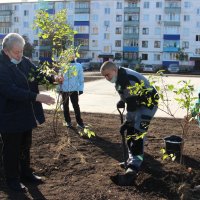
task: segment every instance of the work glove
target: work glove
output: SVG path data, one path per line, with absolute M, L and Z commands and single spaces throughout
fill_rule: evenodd
M 83 91 L 79 91 L 79 95 L 83 94 Z
M 120 108 L 125 108 L 125 102 L 121 100 L 117 102 L 117 106 L 118 110 Z
M 120 131 L 121 135 L 124 135 L 125 131 L 131 126 L 131 122 L 125 121 L 120 127 Z

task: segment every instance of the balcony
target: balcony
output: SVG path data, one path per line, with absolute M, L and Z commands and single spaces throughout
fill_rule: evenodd
M 0 27 L 11 27 L 12 23 L 10 22 L 0 22 Z
M 138 47 L 128 46 L 124 46 L 123 48 L 123 52 L 138 52 L 139 50 L 139 48 Z
M 42 50 L 51 50 L 51 46 L 39 46 L 39 49 Z
M 123 38 L 124 39 L 139 39 L 139 34 L 137 33 L 124 33 Z
M 83 46 L 81 45 L 79 49 L 81 51 L 88 51 L 89 49 L 89 45 Z
M 0 16 L 11 16 L 12 14 L 12 10 L 0 10 Z
M 90 13 L 90 8 L 75 8 L 75 14 L 86 13 Z
M 133 26 L 139 26 L 139 20 L 135 20 L 131 21 L 124 21 L 124 26 L 130 26 L 128 27 Z
M 173 13 L 180 14 L 181 12 L 181 7 L 165 7 L 165 13 Z
M 164 26 L 180 26 L 180 21 L 164 21 Z
M 179 50 L 179 48 L 177 47 L 163 47 L 163 52 L 178 52 Z
M 125 7 L 124 10 L 125 15 L 126 14 L 133 13 L 139 13 L 140 11 L 140 7 L 132 7 L 134 8 L 129 7 Z

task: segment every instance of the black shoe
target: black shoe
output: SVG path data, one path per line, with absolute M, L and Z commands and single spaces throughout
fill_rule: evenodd
M 10 189 L 16 192 L 26 192 L 27 191 L 27 187 L 26 189 L 25 185 L 22 184 L 19 180 L 20 179 L 10 179 L 12 180 L 7 180 L 7 184 Z
M 35 173 L 31 173 L 29 174 L 23 174 L 21 177 L 22 180 L 25 181 L 32 183 L 36 183 L 37 184 L 43 183 L 43 181 L 41 177 L 34 174 Z
M 135 166 L 132 165 L 128 165 L 126 170 L 125 174 L 130 174 L 136 177 L 137 176 L 138 170 Z
M 68 128 L 72 128 L 72 123 L 70 122 L 66 122 L 66 127 Z
M 78 124 L 77 123 L 77 128 L 82 129 L 86 128 L 84 127 L 86 126 L 82 123 Z

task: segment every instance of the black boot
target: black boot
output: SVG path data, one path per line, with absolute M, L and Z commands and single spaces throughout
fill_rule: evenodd
M 39 184 L 43 183 L 43 181 L 41 177 L 36 175 L 33 173 L 22 173 L 21 176 L 21 180 L 27 182 Z
M 12 190 L 16 192 L 26 192 L 27 191 L 27 187 L 26 189 L 25 185 L 22 184 L 19 179 L 9 179 L 5 182 L 7 182 L 8 187 Z

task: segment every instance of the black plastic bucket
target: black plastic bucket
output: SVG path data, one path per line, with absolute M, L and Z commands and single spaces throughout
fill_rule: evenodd
M 181 152 L 182 144 L 183 141 L 181 137 L 174 135 L 172 135 L 164 138 L 166 151 L 167 154 L 174 154 L 176 157 L 180 157 Z

